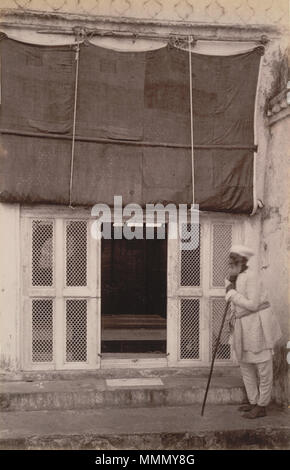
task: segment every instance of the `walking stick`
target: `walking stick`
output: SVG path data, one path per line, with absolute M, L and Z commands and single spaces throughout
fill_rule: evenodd
M 214 364 L 215 359 L 217 352 L 222 331 L 225 321 L 225 320 L 228 310 L 230 304 L 229 300 L 226 304 L 223 316 L 221 325 L 217 339 L 214 351 L 212 358 L 211 366 L 209 375 L 206 389 L 202 406 L 201 415 L 202 416 L 203 416 L 206 402 L 209 388 L 211 380 Z

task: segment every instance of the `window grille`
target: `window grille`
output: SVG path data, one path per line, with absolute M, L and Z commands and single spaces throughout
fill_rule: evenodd
M 51 362 L 53 359 L 53 299 L 33 299 L 32 302 L 32 362 Z
M 213 224 L 213 241 L 212 248 L 213 252 L 212 279 L 212 287 L 225 287 L 225 279 L 227 275 L 228 271 L 228 259 L 230 248 L 232 244 L 232 225 L 226 224 Z
M 87 221 L 69 221 L 66 226 L 66 286 L 87 286 Z
M 84 299 L 70 299 L 66 301 L 66 362 L 85 362 L 87 359 L 87 301 Z
M 199 299 L 186 299 L 182 298 L 181 301 L 180 324 L 180 359 L 199 359 L 200 353 L 200 306 Z
M 180 286 L 200 286 L 200 273 L 201 269 L 200 258 L 200 224 L 182 224 L 181 241 L 181 273 Z M 186 239 L 186 232 L 191 230 L 191 239 L 190 243 Z M 186 249 L 182 249 L 182 241 L 190 245 Z
M 210 301 L 211 305 L 211 356 L 215 348 L 218 335 L 220 329 L 226 303 L 224 298 L 215 298 Z M 223 330 L 221 335 L 220 342 L 217 352 L 216 359 L 221 360 L 231 360 L 231 346 L 229 343 L 230 334 L 229 336 L 229 314 L 228 314 L 224 324 Z
M 53 286 L 53 221 L 33 220 L 32 223 L 32 286 Z

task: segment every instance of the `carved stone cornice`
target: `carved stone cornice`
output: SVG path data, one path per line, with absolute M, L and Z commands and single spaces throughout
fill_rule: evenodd
M 288 0 L 272 0 L 268 1 L 246 0 L 177 0 L 171 2 L 165 0 L 52 0 L 1 0 L 0 10 L 10 9 L 20 12 L 37 12 L 73 15 L 83 15 L 93 17 L 107 17 L 124 18 L 145 19 L 161 21 L 193 22 L 223 24 L 264 25 L 288 25 L 289 5 Z

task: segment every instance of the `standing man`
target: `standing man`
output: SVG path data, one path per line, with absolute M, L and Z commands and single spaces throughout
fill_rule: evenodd
M 266 406 L 270 403 L 273 379 L 273 366 L 272 359 L 274 346 L 281 337 L 281 332 L 279 324 L 271 309 L 266 292 L 263 286 L 260 273 L 256 274 L 248 269 L 248 260 L 255 254 L 250 248 L 240 245 L 235 245 L 231 247 L 229 259 L 230 273 L 226 283 L 226 301 L 231 301 L 232 309 L 230 322 L 234 348 L 240 367 L 249 403 L 240 407 L 238 411 L 245 411 L 244 418 L 253 419 L 266 416 Z

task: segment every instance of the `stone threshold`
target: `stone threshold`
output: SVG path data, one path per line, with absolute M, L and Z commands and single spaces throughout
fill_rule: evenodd
M 42 380 L 46 381 L 55 380 L 75 380 L 89 378 L 123 378 L 152 377 L 201 377 L 205 378 L 208 377 L 210 366 L 189 366 L 175 367 L 133 368 L 102 368 L 90 370 L 46 370 L 24 371 L 8 371 L 0 373 L 0 385 L 5 382 L 32 381 Z M 214 368 L 213 377 L 231 376 L 240 377 L 239 365 L 216 363 Z M 110 358 L 113 359 L 115 355 L 111 355 Z

